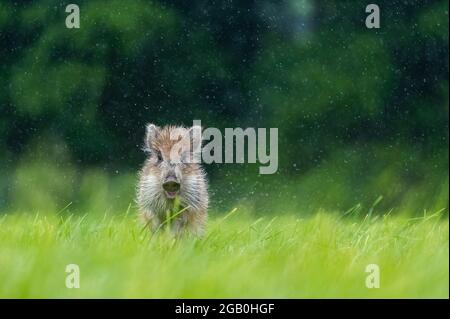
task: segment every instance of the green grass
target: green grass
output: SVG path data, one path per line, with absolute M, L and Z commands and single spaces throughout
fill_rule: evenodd
M 12 214 L 0 217 L 0 298 L 105 298 L 216 298 L 221 297 L 328 298 L 332 297 L 383 298 L 449 298 L 449 226 L 446 212 L 415 218 L 388 215 L 362 218 L 340 214 L 329 214 L 322 212 L 310 217 L 298 218 L 292 215 L 258 218 L 238 210 L 232 214 L 211 218 L 206 236 L 202 239 L 186 238 L 178 241 L 163 233 L 150 239 L 147 233 L 141 233 L 141 225 L 137 223 L 133 213 L 120 215 L 86 216 Z M 66 264 L 79 264 L 81 283 L 79 290 L 65 288 Z M 377 289 L 366 289 L 366 264 L 378 264 L 380 268 L 381 287 Z

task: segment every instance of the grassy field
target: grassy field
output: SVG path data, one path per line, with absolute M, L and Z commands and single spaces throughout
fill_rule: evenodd
M 152 238 L 143 232 L 133 213 L 119 215 L 91 216 L 13 214 L 0 216 L 0 297 L 5 298 L 105 298 L 192 298 L 215 297 L 338 298 L 356 297 L 361 298 L 426 298 L 430 297 L 449 298 L 449 225 L 446 211 L 415 218 L 388 215 L 359 217 L 321 212 L 311 217 L 299 218 L 292 215 L 258 218 L 239 210 L 225 215 L 211 218 L 206 236 L 201 240 L 190 238 L 177 241 L 164 233 Z M 65 270 L 67 264 L 79 264 L 81 288 L 68 290 L 65 285 L 67 274 Z M 367 264 L 379 265 L 381 288 L 369 290 L 364 283 L 368 275 L 365 271 Z

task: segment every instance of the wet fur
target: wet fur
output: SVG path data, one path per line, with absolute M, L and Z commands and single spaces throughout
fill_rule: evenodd
M 172 148 L 178 141 L 170 140 L 171 132 L 177 129 L 182 131 L 188 133 L 188 129 L 182 127 L 168 126 L 161 128 L 147 126 L 147 134 L 145 140 L 145 149 L 149 156 L 140 172 L 137 194 L 137 201 L 139 208 L 140 216 L 153 232 L 160 228 L 167 217 L 167 212 L 174 209 L 175 200 L 167 198 L 162 187 L 164 177 L 167 172 L 168 168 L 167 160 Z M 199 163 L 180 163 L 175 165 L 176 174 L 180 181 L 180 190 L 178 196 L 180 205 L 179 210 L 188 207 L 187 209 L 170 221 L 171 229 L 175 234 L 190 233 L 197 235 L 203 235 L 207 217 L 208 201 L 207 182 L 205 173 Z M 155 163 L 156 152 L 160 152 L 164 160 L 160 163 Z M 185 144 L 192 142 L 192 138 L 182 144 L 184 149 L 188 149 L 189 145 Z

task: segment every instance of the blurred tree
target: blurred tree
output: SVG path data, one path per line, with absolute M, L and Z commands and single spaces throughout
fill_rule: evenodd
M 381 11 L 381 29 L 365 29 L 365 5 L 348 0 L 340 1 L 278 0 L 190 1 L 77 1 L 81 12 L 81 29 L 65 28 L 65 3 L 54 0 L 37 1 L 1 1 L 0 6 L 0 163 L 2 167 L 11 167 L 35 145 L 44 148 L 55 140 L 64 144 L 70 157 L 79 167 L 92 166 L 135 168 L 144 159 L 140 150 L 145 122 L 190 124 L 193 119 L 201 119 L 204 125 L 220 127 L 271 126 L 280 128 L 280 171 L 293 177 L 292 170 L 302 173 L 319 166 L 339 149 L 369 150 L 361 160 L 368 166 L 384 153 L 366 146 L 377 145 L 384 149 L 397 149 L 401 157 L 414 158 L 416 162 L 441 156 L 448 147 L 448 1 L 378 1 Z M 407 160 L 404 168 L 412 172 L 410 165 Z
M 316 2 L 312 19 L 313 29 L 310 36 L 298 41 L 282 38 L 275 34 L 269 35 L 265 54 L 255 69 L 256 75 L 255 87 L 261 92 L 263 104 L 272 115 L 269 124 L 282 126 L 286 145 L 297 143 L 299 147 L 285 147 L 287 160 L 306 163 L 305 168 L 315 165 L 335 149 L 349 144 L 374 142 L 392 146 L 399 144 L 415 145 L 424 152 L 446 148 L 448 141 L 448 27 L 448 3 L 444 1 L 428 1 L 421 6 L 415 1 L 378 1 L 382 14 L 382 26 L 379 30 L 365 28 L 364 20 L 366 15 L 363 5 L 355 5 L 354 1 Z

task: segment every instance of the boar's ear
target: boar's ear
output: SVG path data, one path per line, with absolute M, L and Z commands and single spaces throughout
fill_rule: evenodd
M 190 127 L 188 131 L 190 140 L 191 142 L 191 150 L 194 154 L 199 152 L 201 151 L 202 137 L 202 130 L 201 126 L 197 125 L 193 125 L 195 126 Z
M 146 125 L 146 131 L 144 145 L 144 151 L 150 153 L 152 148 L 152 140 L 156 138 L 159 133 L 159 127 L 151 123 L 150 123 Z

